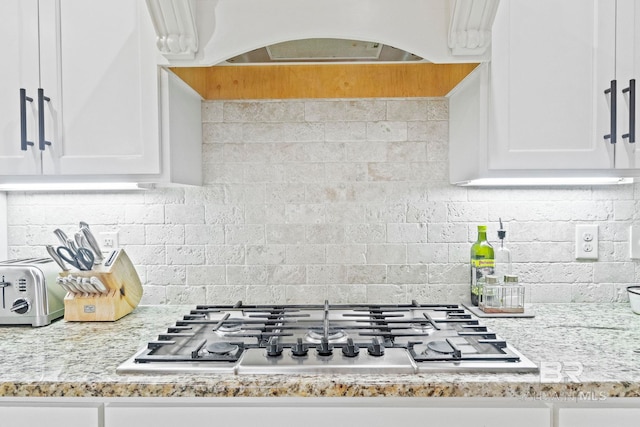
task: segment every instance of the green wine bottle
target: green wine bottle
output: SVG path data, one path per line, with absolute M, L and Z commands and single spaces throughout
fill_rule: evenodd
M 486 276 L 493 274 L 495 265 L 494 254 L 494 249 L 487 240 L 486 231 L 486 225 L 478 225 L 478 237 L 476 242 L 472 245 L 470 253 L 471 279 L 470 285 L 471 287 L 471 301 L 474 306 L 478 306 L 482 288 L 486 280 Z

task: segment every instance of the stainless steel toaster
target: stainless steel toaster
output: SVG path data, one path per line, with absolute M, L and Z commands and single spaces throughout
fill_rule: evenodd
M 29 258 L 0 261 L 0 325 L 31 325 L 35 327 L 47 325 L 64 315 L 64 299 L 66 292 L 56 282 L 59 270 L 58 266 L 49 258 Z

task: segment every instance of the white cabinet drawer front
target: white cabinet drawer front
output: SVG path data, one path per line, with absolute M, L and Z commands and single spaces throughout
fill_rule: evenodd
M 355 426 L 384 427 L 399 425 L 443 425 L 449 427 L 468 427 L 472 425 L 489 425 L 493 427 L 511 427 L 515 425 L 522 427 L 550 427 L 550 408 L 540 408 L 424 407 L 399 405 L 395 406 L 386 405 L 383 399 L 378 406 L 360 405 L 351 406 L 345 405 L 281 405 L 276 402 L 269 404 L 221 406 L 192 405 L 186 406 L 161 405 L 129 406 L 107 405 L 105 409 L 105 427 L 138 427 L 142 425 L 152 425 L 156 427 L 164 427 L 184 425 L 191 423 L 202 426 L 213 426 L 228 425 L 253 427 L 258 426 L 271 427 L 300 424 L 306 427 L 351 427 Z
M 101 409 L 99 405 L 79 406 L 71 406 L 67 404 L 40 404 L 0 403 L 0 424 L 15 427 L 32 427 L 36 426 L 59 427 L 101 427 Z
M 640 423 L 640 408 L 560 408 L 558 416 L 558 427 L 637 427 Z

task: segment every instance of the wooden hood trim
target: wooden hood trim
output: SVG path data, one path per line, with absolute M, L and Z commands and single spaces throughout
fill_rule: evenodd
M 347 98 L 410 97 L 442 97 L 448 93 L 478 65 L 477 63 L 441 64 L 423 63 L 407 63 L 393 64 L 319 64 L 224 66 L 200 67 L 172 67 L 172 71 L 193 88 L 206 100 L 261 99 Z

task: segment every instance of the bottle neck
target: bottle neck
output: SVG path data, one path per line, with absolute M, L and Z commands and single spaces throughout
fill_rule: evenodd
M 478 234 L 478 241 L 485 241 L 487 240 L 486 231 L 479 231 Z

